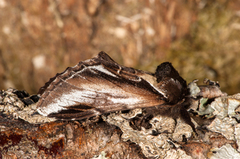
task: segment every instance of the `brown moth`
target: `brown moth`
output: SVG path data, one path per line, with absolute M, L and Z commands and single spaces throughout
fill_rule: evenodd
M 138 108 L 147 108 L 156 114 L 160 114 L 170 116 L 174 118 L 180 117 L 195 130 L 194 126 L 185 107 L 188 105 L 186 98 L 189 93 L 186 82 L 168 61 L 158 66 L 155 73 L 152 73 L 131 68 L 120 65 L 113 60 L 104 52 L 100 52 L 95 58 L 80 62 L 75 67 L 69 67 L 63 72 L 50 79 L 44 86 L 40 88 L 39 93 L 41 97 L 37 104 L 37 109 L 38 113 L 44 116 L 54 117 L 58 119 L 75 120 L 79 120 L 111 112 L 127 110 Z

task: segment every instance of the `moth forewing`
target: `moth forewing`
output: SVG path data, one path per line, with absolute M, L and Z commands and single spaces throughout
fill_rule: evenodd
M 119 70 L 111 71 L 104 65 L 102 63 L 110 65 L 112 63 L 117 68 L 115 63 L 112 61 L 104 61 L 99 54 L 100 57 L 85 61 L 72 68 L 69 68 L 59 75 L 51 82 L 42 95 L 37 105 L 39 113 L 45 116 L 53 116 L 70 119 L 72 115 L 74 118 L 81 119 L 114 111 L 155 106 L 165 103 L 164 98 L 160 91 L 156 90 L 152 83 L 132 73 L 125 73 L 125 77 L 118 73 Z M 63 117 L 58 114 L 64 113 Z M 125 66 L 123 70 L 127 70 Z M 85 108 L 89 106 L 89 110 Z M 123 67 L 119 66 L 120 70 Z M 140 80 L 133 79 L 133 77 L 138 79 Z M 131 78 L 127 77 L 131 76 Z

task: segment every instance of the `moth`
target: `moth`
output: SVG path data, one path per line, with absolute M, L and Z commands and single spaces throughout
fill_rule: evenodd
M 169 62 L 164 62 L 158 66 L 155 73 L 152 73 L 123 66 L 118 64 L 104 52 L 100 52 L 97 56 L 91 59 L 80 62 L 73 67 L 68 67 L 64 72 L 56 74 L 56 76 L 52 78 L 39 90 L 40 98 L 37 104 L 37 109 L 38 113 L 44 116 L 54 117 L 58 119 L 73 120 L 79 120 L 117 111 L 129 110 L 137 108 L 145 108 L 151 110 L 156 114 L 168 115 L 174 118 L 180 117 L 195 130 L 194 126 L 186 109 L 187 97 L 189 93 L 186 82 Z

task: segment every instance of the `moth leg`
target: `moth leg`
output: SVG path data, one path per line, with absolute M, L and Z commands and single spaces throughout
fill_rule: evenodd
M 152 114 L 148 114 L 144 115 L 140 122 L 140 126 L 144 127 L 145 129 L 149 129 L 153 126 L 150 124 L 150 120 L 154 117 Z
M 139 115 L 138 115 L 130 120 L 130 125 L 133 129 L 138 130 L 140 131 L 142 126 L 143 127 L 146 129 L 150 129 L 151 128 L 151 124 L 148 122 L 154 117 L 150 114 L 141 115 L 143 114 Z
M 180 118 L 183 119 L 186 124 L 190 125 L 192 129 L 194 132 L 195 133 L 197 134 L 195 127 L 195 126 L 191 120 L 190 116 L 188 112 L 184 106 L 181 106 L 180 111 Z

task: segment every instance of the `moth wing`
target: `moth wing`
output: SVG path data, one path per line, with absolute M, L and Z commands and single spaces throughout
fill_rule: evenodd
M 80 63 L 74 67 L 68 68 L 62 73 L 51 79 L 53 81 L 49 82 L 37 105 L 39 113 L 45 116 L 55 117 L 61 119 L 82 119 L 115 111 L 157 106 L 166 103 L 163 95 L 159 91 L 155 89 L 153 85 L 139 75 L 140 74 L 144 74 L 131 68 L 123 67 L 114 62 L 108 55 L 104 54 L 89 60 Z M 132 70 L 132 72 L 126 70 L 128 69 Z

